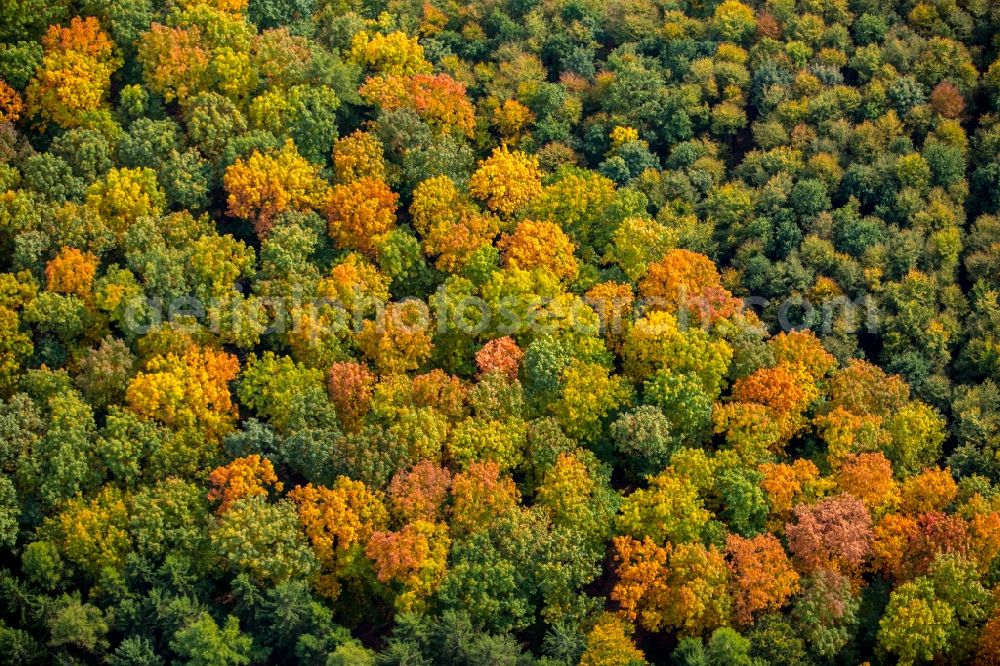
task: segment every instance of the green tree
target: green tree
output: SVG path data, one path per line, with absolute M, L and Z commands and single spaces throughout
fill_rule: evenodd
M 898 657 L 900 662 L 906 664 L 932 660 L 936 655 L 945 653 L 950 645 L 950 638 L 955 630 L 955 611 L 949 604 L 935 596 L 933 581 L 922 577 L 900 586 L 891 593 L 888 606 L 879 624 L 878 640 L 881 648 Z
M 316 562 L 299 527 L 294 505 L 287 501 L 271 504 L 264 498 L 256 496 L 235 502 L 231 508 L 220 516 L 209 532 L 212 548 L 220 554 L 233 572 L 240 573 L 245 572 L 260 584 L 279 583 L 311 575 L 316 570 Z
M 219 626 L 209 614 L 203 612 L 185 626 L 176 632 L 170 642 L 170 648 L 191 666 L 237 666 L 251 663 L 250 656 L 252 644 L 252 638 L 240 633 L 239 622 L 236 617 L 228 616 L 223 626 Z

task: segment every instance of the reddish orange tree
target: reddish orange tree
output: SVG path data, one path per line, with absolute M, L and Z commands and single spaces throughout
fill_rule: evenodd
M 794 510 L 795 521 L 786 525 L 785 532 L 787 536 L 789 549 L 805 571 L 811 572 L 826 569 L 848 574 L 858 571 L 871 551 L 872 533 L 870 514 L 864 504 L 852 495 L 843 494 L 811 505 L 799 504 Z
M 349 430 L 356 430 L 360 425 L 361 418 L 371 409 L 372 395 L 376 382 L 376 377 L 367 366 L 354 362 L 340 362 L 332 364 L 328 372 L 328 392 L 342 425 Z
M 377 578 L 382 582 L 397 582 L 403 586 L 403 591 L 396 599 L 396 607 L 402 611 L 420 610 L 425 604 L 427 599 L 440 585 L 447 570 L 447 558 L 450 546 L 447 525 L 418 520 L 406 525 L 399 531 L 377 531 L 373 533 L 366 548 L 366 555 L 374 561 Z
M 24 109 L 24 103 L 17 91 L 1 79 L 0 82 L 0 124 L 5 123 L 15 123 L 20 117 Z
M 403 471 L 396 474 L 389 485 L 388 494 L 393 510 L 404 521 L 424 520 L 433 522 L 442 518 L 451 487 L 452 475 L 448 469 L 429 461 L 421 461 L 408 471 Z
M 516 379 L 519 371 L 520 364 L 524 354 L 513 339 L 508 336 L 495 339 L 487 343 L 476 353 L 475 359 L 481 375 L 491 372 L 499 372 L 512 379 Z
M 736 620 L 742 624 L 751 624 L 757 615 L 764 612 L 779 611 L 791 595 L 797 591 L 799 578 L 779 541 L 773 535 L 759 535 L 749 539 L 734 534 L 727 537 L 726 552 L 732 577 Z

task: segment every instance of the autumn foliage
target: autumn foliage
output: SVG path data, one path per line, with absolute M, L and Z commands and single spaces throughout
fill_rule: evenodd
M 446 74 L 415 74 L 410 76 L 398 75 L 369 79 L 359 91 L 362 96 L 386 110 L 405 109 L 413 110 L 432 127 L 443 132 L 453 132 L 471 136 L 474 129 L 474 111 L 466 96 L 465 85 Z
M 706 318 L 728 317 L 739 311 L 742 304 L 723 287 L 715 265 L 705 255 L 685 250 L 672 250 L 660 261 L 650 265 L 645 276 L 639 284 L 640 295 L 650 301 L 653 307 L 673 312 L 683 310 L 685 316 L 697 319 Z
M 208 498 L 219 502 L 217 511 L 224 513 L 235 501 L 255 496 L 267 496 L 270 490 L 281 492 L 283 484 L 278 481 L 271 461 L 255 454 L 247 457 L 236 459 L 226 465 L 213 470 L 208 479 L 213 489 L 209 490 Z
M 289 140 L 275 156 L 265 155 L 255 151 L 245 162 L 240 158 L 226 170 L 224 182 L 228 196 L 228 214 L 253 220 L 257 235 L 261 238 L 266 238 L 273 224 L 275 215 L 288 211 L 303 211 L 319 206 L 326 188 L 324 183 L 318 178 L 318 167 L 310 164 L 298 154 L 293 143 Z
M 86 114 L 98 111 L 105 102 L 110 88 L 110 77 L 121 63 L 115 56 L 115 44 L 101 28 L 100 23 L 93 17 L 84 18 L 74 17 L 67 27 L 51 25 L 42 40 L 44 55 L 42 62 L 26 92 L 28 107 L 41 118 L 43 123 L 51 121 L 63 127 L 74 127 L 84 122 Z M 15 109 L 11 101 L 7 103 Z
M 988 0 L 759 0 L 472 2 L 468 0 L 9 0 L 0 3 L 0 664 L 253 665 L 739 666 L 861 664 L 1000 664 L 1000 9 Z
M 520 222 L 512 234 L 502 236 L 497 245 L 507 266 L 527 270 L 542 268 L 550 271 L 559 278 L 570 281 L 576 277 L 578 270 L 578 263 L 573 255 L 574 245 L 558 225 L 553 223 L 526 220 Z
M 538 159 L 519 151 L 511 151 L 504 145 L 493 151 L 490 157 L 482 162 L 470 179 L 469 186 L 470 194 L 484 203 L 489 209 L 502 215 L 509 216 L 541 193 L 541 172 L 538 166 Z
M 327 220 L 329 233 L 339 244 L 347 248 L 359 250 L 369 255 L 373 255 L 381 238 L 395 226 L 395 215 L 398 197 L 382 180 L 368 177 L 333 187 L 321 207 Z

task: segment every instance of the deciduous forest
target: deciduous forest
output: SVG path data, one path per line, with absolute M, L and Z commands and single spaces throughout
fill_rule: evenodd
M 1000 664 L 1000 4 L 991 0 L 0 0 L 0 662 L 5 664 L 413 666 L 766 666 Z

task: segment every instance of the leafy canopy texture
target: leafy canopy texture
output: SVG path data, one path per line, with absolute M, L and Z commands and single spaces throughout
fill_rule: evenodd
M 989 0 L 524 0 L 486 3 L 469 0 L 0 0 L 0 664 L 147 666 L 524 666 L 1000 664 L 1000 4 Z

